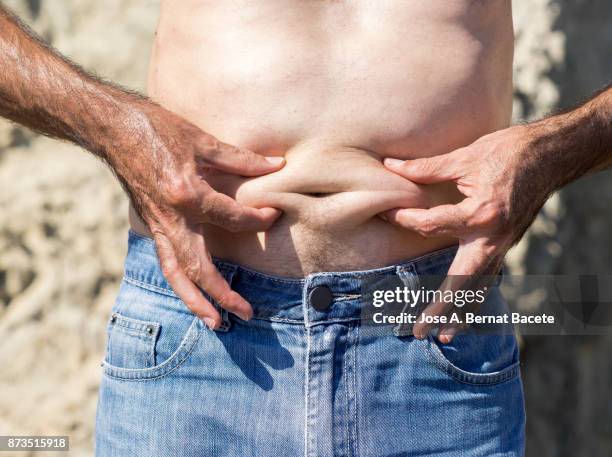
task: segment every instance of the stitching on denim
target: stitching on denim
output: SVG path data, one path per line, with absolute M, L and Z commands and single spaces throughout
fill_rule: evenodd
M 169 375 L 175 371 L 183 365 L 195 348 L 198 342 L 203 331 L 199 329 L 199 332 L 195 342 L 190 348 L 181 361 L 171 368 L 166 371 L 162 371 L 158 376 L 149 377 L 143 376 L 137 376 L 135 372 L 133 377 L 124 377 L 116 375 L 114 368 L 117 368 L 105 363 L 104 374 L 109 377 L 120 381 L 137 382 L 154 381 Z
M 110 328 L 110 324 L 108 325 L 107 326 L 107 340 L 106 351 L 107 351 L 103 360 L 103 363 L 105 363 L 106 359 L 110 359 L 111 351 L 112 347 L 111 338 Z M 120 313 L 122 309 L 122 303 L 117 298 L 113 307 L 113 312 L 116 313 Z
M 107 336 L 106 353 L 102 362 L 102 364 L 106 363 L 106 360 L 109 359 L 110 361 L 111 349 L 112 347 L 110 331 L 107 330 Z
M 120 328 L 140 332 L 146 332 L 148 328 L 152 326 L 157 329 L 161 326 L 158 322 L 149 321 L 145 321 L 129 317 L 126 316 L 118 312 L 114 312 L 111 316 L 111 319 L 113 315 L 116 319 L 112 325 L 115 326 L 122 327 Z
M 310 409 L 310 361 L 311 339 L 310 329 L 307 325 L 306 330 L 306 343 L 305 366 L 305 409 L 304 411 L 305 415 L 304 432 L 305 437 L 304 448 L 304 453 L 305 457 L 308 457 L 310 445 L 309 421 Z
M 427 350 L 436 352 L 432 354 L 435 358 L 436 365 L 448 375 L 458 381 L 466 384 L 488 386 L 496 385 L 510 380 L 516 376 L 519 366 L 518 361 L 498 372 L 492 373 L 470 373 L 456 366 L 446 359 L 443 354 L 439 353 L 430 345 Z M 431 344 L 435 344 L 433 341 Z
M 357 299 L 362 297 L 362 294 L 338 294 L 340 295 L 333 294 L 334 300 L 337 301 L 345 301 L 350 300 Z
M 112 333 L 113 329 L 116 329 L 116 331 L 130 336 L 131 337 L 139 339 L 143 341 L 148 342 L 153 340 L 157 337 L 157 332 L 150 334 L 143 330 L 139 330 L 131 329 L 127 327 L 116 326 L 116 327 L 111 324 L 109 330 L 109 340 Z
M 358 321 L 362 318 L 358 317 L 334 318 L 330 319 L 309 321 L 307 323 L 306 319 L 294 319 L 274 317 L 258 316 L 256 315 L 250 319 L 252 320 L 265 321 L 269 321 L 273 322 L 306 325 L 309 323 L 312 325 L 317 325 L 322 324 L 344 322 L 351 322 Z
M 145 289 L 175 298 L 180 299 L 172 290 L 153 285 L 134 278 L 126 275 L 122 278 L 127 282 L 138 287 L 141 287 Z
M 204 331 L 202 328 L 197 328 L 199 318 L 195 317 L 188 331 L 190 334 L 193 326 L 196 326 L 197 333 L 192 337 L 193 341 L 188 348 L 183 349 L 183 343 L 169 359 L 158 366 L 150 369 L 137 370 L 125 369 L 113 366 L 104 361 L 103 370 L 104 374 L 109 377 L 117 380 L 133 382 L 138 381 L 151 381 L 159 379 L 168 375 L 182 366 L 196 347 Z M 146 376 L 149 371 L 153 373 L 160 370 L 160 374 L 156 376 Z M 177 360 L 182 350 L 185 352 L 180 360 Z M 121 376 L 117 374 L 122 372 L 130 376 Z M 172 366 L 173 362 L 176 365 Z M 165 366 L 167 363 L 168 367 Z
M 240 273 L 249 274 L 247 275 L 256 276 L 268 280 L 275 282 L 282 283 L 287 283 L 299 285 L 303 283 L 306 280 L 299 278 L 284 278 L 256 271 L 244 266 L 231 263 L 217 258 L 213 258 L 215 265 L 221 268 L 234 269 L 232 270 L 236 271 L 240 270 Z
M 311 368 L 312 334 L 309 324 L 309 310 L 307 306 L 307 296 L 306 292 L 310 282 L 309 278 L 307 278 L 302 289 L 302 300 L 301 304 L 304 321 L 306 336 L 306 354 L 305 377 L 305 394 L 305 456 L 308 457 L 311 451 L 312 441 L 310 430 L 311 426 L 310 422 L 311 406 L 310 402 L 311 376 L 310 372 Z
M 464 370 L 456 366 L 446 358 L 433 340 L 430 338 L 427 339 L 427 350 L 435 365 L 451 378 L 463 383 L 471 385 L 488 386 L 497 385 L 512 380 L 518 375 L 520 368 L 520 362 L 518 361 L 513 363 L 509 366 L 497 372 L 491 373 L 472 373 Z M 437 346 L 434 349 L 433 345 Z
M 321 320 L 314 320 L 309 322 L 310 326 L 326 324 L 331 323 L 346 322 L 350 322 L 359 321 L 361 317 L 348 317 L 344 318 L 336 318 Z
M 159 331 L 160 324 L 155 322 L 142 321 L 137 319 L 126 317 L 116 311 L 110 314 L 118 319 L 113 323 L 109 322 L 106 327 L 107 335 L 107 352 L 104 361 L 108 358 L 110 362 L 112 340 L 114 341 L 113 334 L 117 334 L 116 339 L 120 337 L 117 333 L 120 333 L 136 339 L 147 345 L 145 353 L 147 364 L 154 364 L 154 358 L 155 344 Z M 146 329 L 150 326 L 155 327 L 155 333 L 149 334 Z
M 358 367 L 357 348 L 359 344 L 360 329 L 359 325 L 352 326 L 354 334 L 353 338 L 354 338 L 352 349 L 353 349 L 353 387 L 354 391 L 353 400 L 354 415 L 353 420 L 353 428 L 352 432 L 353 444 L 353 455 L 357 456 L 361 455 L 359 451 L 358 440 L 358 402 L 359 398 L 356 392 L 359 392 L 357 384 L 358 383 L 358 379 L 357 375 Z
M 250 320 L 266 321 L 291 324 L 306 325 L 307 319 L 305 318 L 287 318 L 272 316 L 267 316 L 259 314 L 255 314 Z M 309 321 L 313 324 L 335 323 L 340 322 L 349 322 L 361 320 L 361 317 L 357 316 L 347 317 L 331 318 L 329 319 Z
M 350 457 L 350 420 L 348 420 L 348 415 L 350 407 L 350 383 L 347 383 L 345 390 L 345 403 L 346 411 L 341 412 L 345 415 L 345 447 L 346 457 Z M 349 372 L 347 368 L 347 363 L 349 348 L 349 340 L 350 326 L 347 326 L 347 332 L 345 338 L 345 345 L 343 357 L 344 357 L 343 364 L 343 371 L 346 375 L 348 379 L 349 376 Z M 332 412 L 333 415 L 333 409 Z
M 282 323 L 295 324 L 304 324 L 304 320 L 300 319 L 295 319 L 285 318 L 275 317 L 257 316 L 258 315 L 251 317 L 251 320 L 266 321 Z

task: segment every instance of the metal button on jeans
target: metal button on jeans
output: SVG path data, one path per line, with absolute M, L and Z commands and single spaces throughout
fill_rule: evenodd
M 331 292 L 329 288 L 325 286 L 316 286 L 310 291 L 309 296 L 309 301 L 313 308 L 317 310 L 322 312 L 327 310 L 333 301 L 333 297 Z

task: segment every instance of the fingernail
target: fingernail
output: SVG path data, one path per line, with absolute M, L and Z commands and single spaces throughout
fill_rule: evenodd
M 215 326 L 215 323 L 213 319 L 208 318 L 204 318 L 203 320 L 205 324 L 210 330 L 214 330 Z
M 285 159 L 283 157 L 273 156 L 268 156 L 264 158 L 273 165 L 277 166 L 282 164 L 283 163 Z
M 451 338 L 449 335 L 440 335 L 438 339 L 442 344 L 447 344 L 450 342 Z
M 392 158 L 385 158 L 384 161 L 384 165 L 389 167 L 400 166 L 404 161 L 398 159 Z
M 242 320 L 249 321 L 251 318 L 252 317 L 250 313 L 246 313 L 242 312 L 241 313 L 237 313 L 237 314 Z

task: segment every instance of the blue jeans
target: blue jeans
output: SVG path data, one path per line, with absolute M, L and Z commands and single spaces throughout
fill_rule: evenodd
M 138 456 L 182 457 L 253 456 L 294 457 L 487 456 L 519 456 L 523 454 L 525 415 L 516 341 L 513 335 L 459 335 L 449 346 L 430 338 L 425 340 L 367 331 L 361 324 L 361 282 L 375 274 L 397 275 L 406 284 L 418 286 L 419 277 L 446 273 L 456 248 L 444 249 L 396 266 L 370 271 L 312 274 L 301 280 L 267 275 L 222 260 L 215 263 L 232 287 L 254 306 L 254 317 L 249 323 L 225 312 L 222 330 L 209 331 L 176 296 L 162 274 L 152 240 L 130 232 L 124 279 L 108 322 L 108 343 L 98 404 L 96 436 L 97 457 Z M 483 306 L 490 311 L 506 306 L 496 287 Z M 332 302 L 325 303 L 329 291 Z

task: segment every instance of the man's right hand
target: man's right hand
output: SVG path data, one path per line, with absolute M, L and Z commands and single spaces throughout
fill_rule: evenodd
M 49 136 L 71 141 L 89 150 L 107 162 L 122 182 L 139 214 L 154 236 L 160 261 L 164 274 L 177 295 L 211 328 L 217 328 L 222 320 L 219 313 L 204 296 L 198 286 L 202 288 L 225 309 L 247 320 L 253 315 L 250 305 L 232 290 L 213 265 L 202 234 L 201 225 L 208 222 L 233 231 L 259 231 L 267 229 L 281 213 L 273 208 L 245 208 L 227 196 L 214 191 L 207 183 L 206 176 L 211 171 L 253 176 L 274 172 L 283 166 L 285 160 L 276 156 L 268 160 L 263 156 L 222 143 L 182 118 L 138 95 L 97 79 L 46 45 L 11 13 L 0 5 L 0 115 Z
M 252 316 L 251 306 L 238 294 L 232 290 L 213 264 L 202 233 L 202 223 L 214 224 L 231 231 L 264 231 L 280 216 L 280 211 L 273 208 L 251 208 L 242 206 L 228 196 L 217 192 L 206 182 L 208 173 L 230 173 L 245 176 L 255 176 L 277 171 L 285 164 L 282 157 L 267 157 L 223 143 L 177 115 L 145 100 L 130 116 L 129 127 L 123 139 L 114 138 L 112 147 L 120 150 L 108 155 L 110 164 L 130 195 L 133 205 L 153 235 L 163 273 L 176 293 L 192 311 L 213 329 L 221 324 L 220 314 L 202 293 L 199 287 L 203 289 L 223 308 L 246 320 Z

